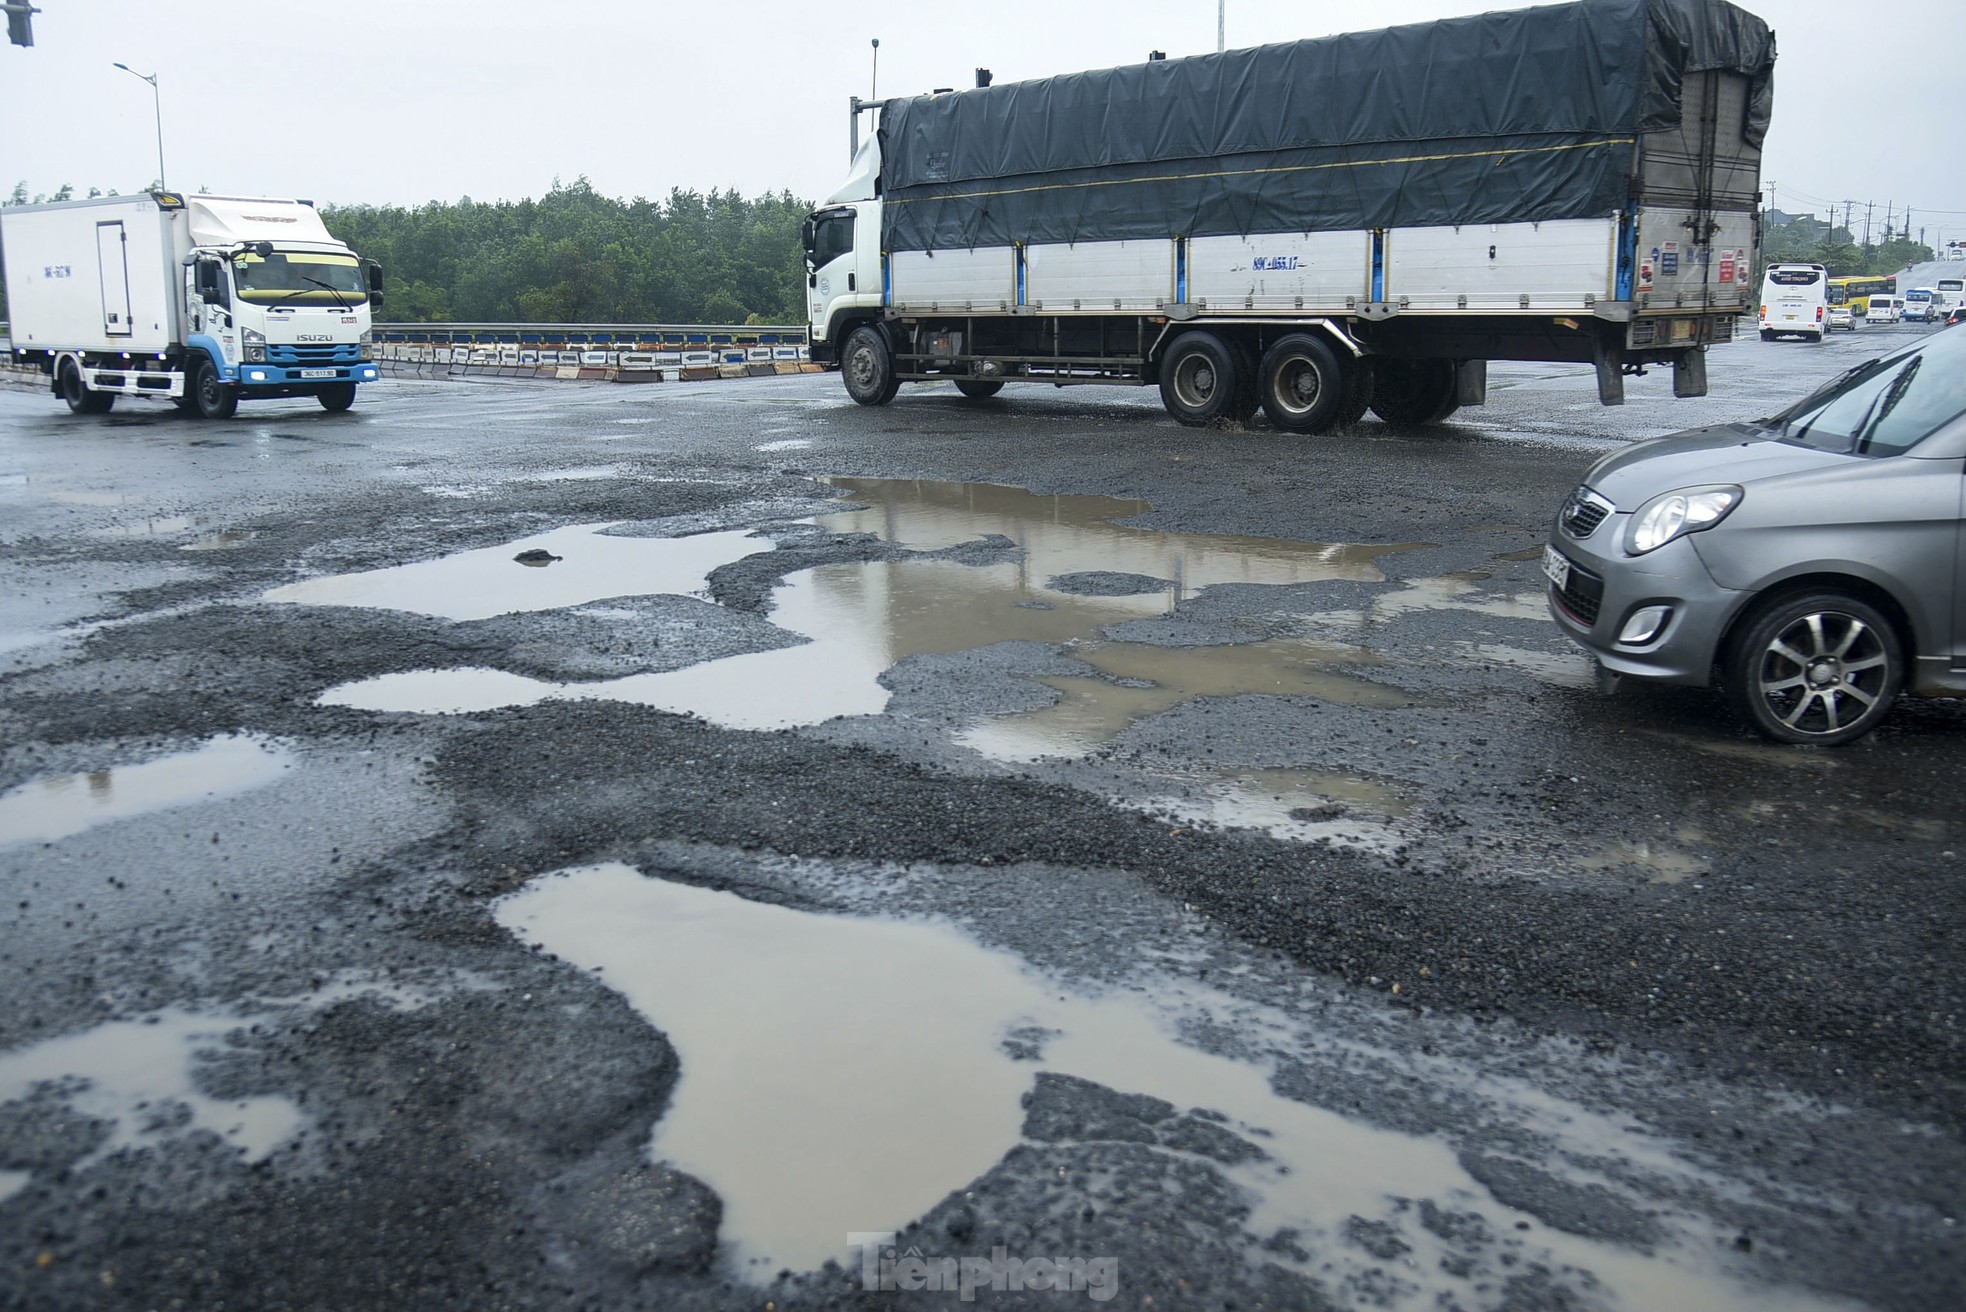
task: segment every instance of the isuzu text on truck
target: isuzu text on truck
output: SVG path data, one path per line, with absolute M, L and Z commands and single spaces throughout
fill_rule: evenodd
M 1391 423 L 1428 423 L 1485 397 L 1487 360 L 1592 362 L 1601 402 L 1620 404 L 1626 375 L 1670 363 L 1676 396 L 1706 394 L 1705 347 L 1732 337 L 1736 317 L 1755 309 L 1760 154 L 1772 102 L 1773 33 L 1759 19 L 1722 0 L 1587 0 L 925 96 L 853 103 L 880 115 L 846 182 L 805 223 L 812 358 L 839 366 L 855 401 L 884 404 L 904 381 L 951 380 L 967 397 L 993 396 L 1006 381 L 1157 384 L 1168 411 L 1188 425 L 1249 417 L 1259 405 L 1278 428 L 1315 433 L 1373 412 Z
M 371 306 L 380 303 L 381 270 L 332 237 L 309 201 L 157 193 L 0 209 L 12 356 L 49 374 L 52 389 L 77 413 L 106 413 L 119 395 L 166 397 L 211 419 L 230 417 L 241 399 L 312 396 L 329 412 L 351 406 L 359 384 L 379 377 L 371 358 Z

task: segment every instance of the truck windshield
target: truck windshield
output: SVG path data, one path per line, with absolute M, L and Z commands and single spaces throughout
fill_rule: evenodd
M 232 262 L 236 289 L 241 300 L 259 304 L 294 303 L 349 306 L 366 299 L 367 290 L 360 263 L 354 256 L 326 253 L 277 251 L 267 258 L 250 252 L 235 255 Z

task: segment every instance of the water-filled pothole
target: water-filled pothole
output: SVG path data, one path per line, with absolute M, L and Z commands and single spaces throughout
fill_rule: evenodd
M 762 1283 L 783 1268 L 812 1271 L 831 1258 L 859 1267 L 852 1245 L 897 1230 L 994 1169 L 1034 1132 L 1026 1110 L 1042 1076 L 1077 1080 L 1145 1099 L 1139 1141 L 1219 1173 L 1251 1210 L 1238 1220 L 1254 1260 L 1293 1266 L 1330 1287 L 1371 1280 L 1396 1248 L 1403 1306 L 1496 1306 L 1509 1271 L 1537 1267 L 1565 1276 L 1589 1306 L 1600 1292 L 1621 1307 L 1818 1307 L 1809 1297 L 1773 1299 L 1719 1272 L 1700 1220 L 1657 1207 L 1630 1211 L 1651 1239 L 1645 1248 L 1567 1234 L 1495 1198 L 1445 1137 L 1384 1129 L 1278 1093 L 1266 1065 L 1194 1047 L 1189 1027 L 1243 1022 L 1245 1003 L 1188 979 L 1166 978 L 1147 988 L 1085 992 L 943 923 L 821 915 L 643 875 L 611 863 L 547 874 L 496 905 L 497 920 L 515 935 L 596 974 L 674 1043 L 682 1070 L 669 1106 L 653 1129 L 650 1153 L 705 1181 L 723 1201 L 720 1243 L 739 1275 Z M 1599 1117 L 1603 1135 L 1630 1138 L 1631 1158 L 1660 1166 L 1655 1142 Z M 1526 1124 L 1549 1114 L 1549 1097 L 1537 1094 L 1515 1113 Z M 1566 1166 L 1547 1160 L 1525 1168 L 1563 1176 Z M 1592 1121 L 1583 1108 L 1560 1108 L 1561 1120 Z
M 1147 502 L 1092 496 L 1042 495 L 1007 486 L 868 479 L 829 479 L 859 504 L 808 521 L 832 534 L 873 533 L 888 543 L 922 553 L 1003 537 L 1019 547 L 1016 557 L 978 565 L 931 555 L 825 565 L 789 575 L 773 594 L 772 622 L 809 640 L 803 645 L 604 681 L 560 683 L 483 669 L 402 672 L 331 689 L 323 702 L 380 711 L 450 713 L 564 698 L 613 698 L 688 713 L 730 728 L 780 729 L 884 711 L 889 696 L 879 677 L 906 657 L 960 653 L 1011 640 L 1070 645 L 1104 677 L 1051 683 L 1065 696 L 1060 709 L 1022 734 L 1014 716 L 976 728 L 973 746 L 1009 757 L 1080 751 L 1143 716 L 1198 696 L 1264 693 L 1375 705 L 1414 705 L 1411 695 L 1345 674 L 1341 667 L 1374 659 L 1361 649 L 1287 641 L 1191 649 L 1097 642 L 1108 626 L 1162 616 L 1203 588 L 1225 584 L 1292 585 L 1325 580 L 1383 582 L 1375 558 L 1415 544 L 1341 544 L 1153 531 L 1118 522 L 1151 509 Z M 612 537 L 586 525 L 421 564 L 294 584 L 266 594 L 269 601 L 396 607 L 460 619 L 573 605 L 605 596 L 700 591 L 710 570 L 762 548 L 759 540 L 739 531 L 670 539 Z M 512 557 L 529 550 L 565 557 L 548 569 L 515 568 Z
M 193 750 L 142 763 L 37 779 L 0 795 L 0 847 L 25 842 L 54 842 L 107 822 L 187 804 L 234 796 L 268 784 L 292 764 L 292 753 L 284 744 L 251 735 L 211 739 Z

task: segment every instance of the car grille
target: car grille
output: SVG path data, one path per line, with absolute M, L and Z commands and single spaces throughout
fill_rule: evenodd
M 1560 512 L 1559 521 L 1567 534 L 1575 539 L 1588 538 L 1614 508 L 1611 503 L 1585 486 L 1580 485 L 1573 492 Z
M 1594 626 L 1599 615 L 1605 586 L 1601 577 L 1583 568 L 1572 561 L 1565 586 L 1560 590 L 1555 590 L 1557 599 L 1564 611 L 1579 622 L 1587 626 Z
M 357 343 L 319 344 L 272 343 L 267 347 L 267 364 L 293 367 L 320 366 L 358 363 L 361 349 Z

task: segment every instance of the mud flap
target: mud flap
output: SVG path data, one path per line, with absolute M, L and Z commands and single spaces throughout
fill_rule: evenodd
M 1706 359 L 1706 348 L 1700 347 L 1682 352 L 1674 358 L 1673 390 L 1676 398 L 1690 398 L 1703 397 L 1708 394 Z
M 1592 347 L 1600 404 L 1606 406 L 1622 406 L 1625 400 L 1623 379 L 1624 353 L 1622 347 L 1607 344 L 1600 338 Z
M 1463 360 L 1457 364 L 1455 374 L 1455 403 L 1457 407 L 1485 405 L 1487 385 L 1486 359 Z

